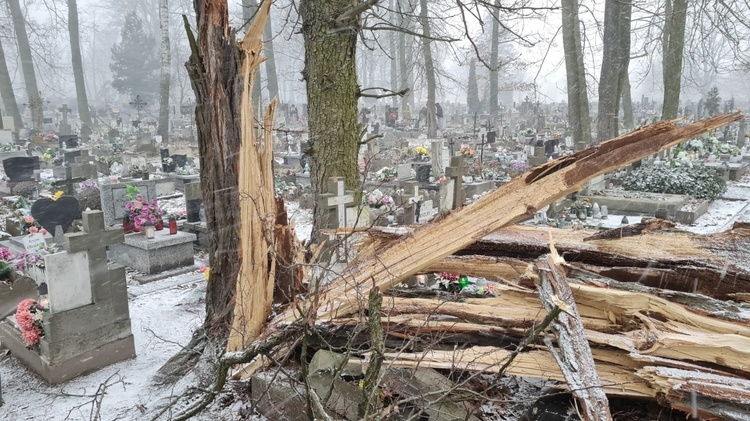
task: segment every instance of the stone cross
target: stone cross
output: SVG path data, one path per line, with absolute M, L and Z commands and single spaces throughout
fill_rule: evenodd
M 65 167 L 66 174 L 65 179 L 52 182 L 52 185 L 54 188 L 62 190 L 66 195 L 76 195 L 76 190 L 75 185 L 84 181 L 86 179 L 82 177 L 73 178 L 73 168 L 69 167 Z
M 408 225 L 418 223 L 419 221 L 419 214 L 422 198 L 419 192 L 419 182 L 409 182 L 404 184 L 404 199 L 406 199 L 403 206 L 404 210 L 404 224 Z M 413 196 L 409 196 L 412 194 L 413 192 Z
M 68 119 L 68 113 L 72 111 L 67 105 L 68 104 L 63 104 L 59 111 L 61 111 L 62 115 L 62 122 L 63 124 L 67 124 L 68 122 L 67 117 Z
M 328 194 L 322 194 L 319 203 L 324 209 L 332 210 L 335 217 L 329 216 L 328 228 L 341 228 L 346 226 L 346 213 L 345 208 L 349 205 L 354 204 L 354 194 L 350 191 L 345 191 L 344 177 L 330 177 L 328 183 Z
M 463 206 L 465 201 L 462 183 L 463 183 L 463 175 L 464 171 L 463 164 L 463 157 L 459 156 L 451 157 L 451 166 L 446 168 L 446 177 L 454 180 L 454 204 L 453 209 L 457 209 Z
M 86 211 L 82 213 L 83 225 L 83 232 L 65 235 L 64 249 L 70 253 L 86 251 L 88 255 L 89 270 L 94 303 L 110 299 L 112 294 L 108 270 L 106 248 L 107 246 L 124 242 L 124 232 L 122 228 L 105 229 L 104 220 L 104 215 L 102 211 Z

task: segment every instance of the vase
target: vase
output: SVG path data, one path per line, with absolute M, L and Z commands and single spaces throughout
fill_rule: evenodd
M 156 222 L 155 225 L 155 229 L 156 231 L 160 231 L 164 229 L 164 224 L 163 219 L 159 218 Z

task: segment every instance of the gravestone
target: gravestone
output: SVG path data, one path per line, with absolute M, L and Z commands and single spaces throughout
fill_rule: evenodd
M 98 165 L 95 157 L 89 155 L 89 151 L 86 150 L 82 151 L 80 156 L 75 157 L 75 162 L 70 165 L 72 178 L 97 179 L 98 177 Z
M 439 187 L 438 206 L 440 213 L 453 210 L 455 201 L 454 197 L 455 193 L 455 184 L 456 180 L 453 178 L 448 178 L 440 182 Z
M 105 222 L 106 227 L 121 224 L 126 211 L 124 206 L 131 200 L 127 198 L 127 188 L 125 183 L 118 183 L 116 184 L 108 184 L 100 186 L 102 210 L 104 214 Z M 127 183 L 138 188 L 139 191 L 149 202 L 156 198 L 156 186 L 155 181 L 151 180 L 145 181 L 136 181 Z
M 200 182 L 192 182 L 184 185 L 184 194 L 187 212 L 187 222 L 193 223 L 200 222 L 200 210 L 203 202 L 202 198 Z
M 50 311 L 43 316 L 45 336 L 41 339 L 37 350 L 29 350 L 19 331 L 9 319 L 0 323 L 0 340 L 15 356 L 49 383 L 55 384 L 67 381 L 77 376 L 135 356 L 135 347 L 130 322 L 125 271 L 121 265 L 107 264 L 106 247 L 124 241 L 122 228 L 105 229 L 102 211 L 88 211 L 83 213 L 83 232 L 65 235 L 64 251 L 44 256 L 45 264 L 44 279 L 37 279 L 38 284 L 43 283 L 47 285 Z
M 14 141 L 13 137 L 13 133 L 11 130 L 1 129 L 0 130 L 0 144 L 12 144 Z
M 419 209 L 418 217 L 416 221 L 419 224 L 426 224 L 432 217 L 434 213 L 433 202 L 432 200 L 426 200 L 420 204 Z
M 3 164 L 6 176 L 8 177 L 10 182 L 17 182 L 34 180 L 34 171 L 39 168 L 39 157 L 33 157 L 17 156 L 4 159 Z
M 68 121 L 68 113 L 72 111 L 67 105 L 68 104 L 64 104 L 59 110 L 62 114 L 62 120 L 59 125 L 59 131 L 58 129 L 60 135 L 68 135 L 72 134 L 71 126 Z
M 344 180 L 342 177 L 330 177 L 328 184 L 328 194 L 320 194 L 319 205 L 330 212 L 325 228 L 339 228 L 346 227 L 347 225 L 345 208 L 354 204 L 354 196 L 352 191 L 345 191 Z
M 74 196 L 62 196 L 56 200 L 44 197 L 39 199 L 34 202 L 31 208 L 31 213 L 38 223 L 50 233 L 54 233 L 56 226 L 60 225 L 65 233 L 76 219 L 80 219 L 81 215 L 79 202 Z
M 404 184 L 404 193 L 401 197 L 401 201 L 403 208 L 403 224 L 410 225 L 417 223 L 419 218 L 419 209 L 422 203 L 422 197 L 419 191 L 419 182 L 408 182 Z
M 453 209 L 461 208 L 465 202 L 465 198 L 463 190 L 463 176 L 464 172 L 463 161 L 463 157 L 459 156 L 451 157 L 451 166 L 446 168 L 446 177 L 454 181 L 453 184 L 454 189 L 453 198 Z M 442 200 L 441 202 L 441 208 L 442 206 Z
M 421 183 L 428 183 L 431 173 L 432 170 L 431 165 L 418 165 L 416 168 L 416 180 Z
M 77 162 L 75 161 L 76 157 L 78 157 L 82 156 L 82 151 L 79 149 L 74 149 L 76 150 L 72 150 L 64 151 L 64 160 L 63 160 L 65 164 L 71 164 Z
M 175 166 L 175 168 L 185 167 L 187 163 L 187 155 L 185 154 L 172 154 L 171 157 Z
M 74 134 L 69 135 L 60 135 L 58 139 L 60 149 L 73 149 L 77 148 L 79 144 L 78 141 L 78 136 Z
M 170 158 L 169 149 L 161 149 L 160 152 L 161 163 L 162 167 L 162 171 L 165 173 L 169 173 L 174 172 L 175 168 L 175 165 L 173 160 L 171 163 L 167 163 L 164 161 L 168 158 Z
M 412 169 L 411 164 L 407 163 L 403 163 L 405 164 L 399 164 L 397 168 L 397 181 L 403 181 L 411 179 L 413 179 L 412 173 Z
M 432 172 L 433 176 L 437 178 L 443 175 L 445 168 L 443 158 L 444 153 L 443 148 L 443 141 L 432 141 L 430 150 L 431 156 Z

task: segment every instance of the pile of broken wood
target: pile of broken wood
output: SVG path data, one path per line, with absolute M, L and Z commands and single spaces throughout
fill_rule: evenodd
M 740 225 L 724 233 L 702 236 L 674 230 L 669 222 L 657 220 L 604 233 L 510 226 L 576 190 L 588 180 L 743 117 L 736 112 L 680 127 L 676 122 L 661 122 L 572 155 L 544 164 L 466 207 L 417 228 L 373 229 L 357 233 L 366 239 L 355 260 L 318 292 L 299 298 L 285 310 L 270 319 L 248 347 L 224 357 L 223 368 L 235 367 L 234 378 L 247 378 L 269 363 L 262 355 L 284 356 L 298 347 L 300 328 L 329 340 L 345 336 L 350 351 L 369 362 L 362 388 L 367 413 L 377 418 L 377 385 L 385 380 L 379 367 L 428 368 L 443 370 L 496 373 L 555 380 L 572 392 L 585 419 L 612 419 L 606 397 L 648 398 L 703 418 L 750 420 L 750 308 L 741 301 L 750 295 L 750 227 Z M 446 272 L 490 279 L 497 283 L 495 296 L 460 299 L 442 296 L 419 298 L 398 296 L 391 289 L 416 274 Z M 318 393 L 309 405 L 324 411 Z M 218 380 L 213 392 L 220 390 L 225 379 Z M 382 305 L 372 307 L 382 293 Z M 369 329 L 362 342 L 362 325 Z M 317 419 L 325 413 L 313 411 Z

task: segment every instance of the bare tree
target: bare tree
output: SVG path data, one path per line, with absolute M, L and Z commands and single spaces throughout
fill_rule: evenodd
M 422 27 L 422 45 L 424 58 L 425 74 L 427 85 L 427 134 L 428 138 L 437 138 L 436 100 L 436 94 L 435 71 L 432 55 L 431 46 L 431 30 L 430 26 L 428 5 L 427 0 L 420 0 L 420 19 Z
M 170 108 L 169 104 L 171 75 L 171 58 L 169 28 L 169 0 L 159 0 L 159 17 L 161 37 L 160 48 L 160 61 L 161 63 L 159 113 L 159 119 L 157 133 L 161 137 L 164 144 L 168 144 L 169 134 L 169 122 Z
M 37 87 L 37 82 L 31 50 L 26 30 L 26 21 L 20 5 L 19 0 L 8 0 L 7 2 L 11 15 L 23 71 L 25 88 L 26 86 L 27 97 L 31 110 L 33 127 L 37 135 L 41 134 L 43 126 L 43 103 Z
M 687 0 L 665 0 L 665 22 L 662 37 L 664 96 L 662 112 L 662 119 L 669 120 L 677 118 L 678 114 L 681 87 L 683 54 L 687 13 Z
M 577 145 L 584 146 L 591 144 L 591 129 L 589 113 L 589 105 L 586 84 L 586 75 L 584 66 L 579 19 L 578 14 L 579 5 L 577 0 L 562 0 L 562 28 L 565 57 L 567 83 L 568 107 L 568 119 L 571 129 L 573 138 Z
M 13 118 L 14 125 L 16 130 L 20 129 L 23 125 L 20 113 L 18 107 L 10 76 L 8 70 L 5 55 L 2 44 L 2 37 L 0 37 L 0 97 L 1 97 L 7 113 Z M 2 120 L 0 117 L 0 124 L 2 124 Z
M 627 73 L 630 56 L 630 24 L 632 8 L 632 3 L 619 0 L 606 0 L 605 4 L 603 57 L 602 62 L 601 74 L 599 82 L 599 101 L 597 119 L 597 140 L 601 142 L 616 137 L 619 132 L 619 105 L 624 81 L 623 72 Z
M 490 74 L 489 108 L 490 118 L 494 120 L 497 116 L 498 112 L 498 86 L 499 64 L 499 31 L 500 21 L 499 12 L 500 2 L 499 0 L 495 0 L 494 5 L 491 9 L 492 21 L 491 43 Z
M 89 109 L 88 100 L 84 78 L 84 74 L 81 53 L 78 16 L 77 0 L 68 0 L 68 28 L 70 41 L 72 62 L 73 74 L 75 83 L 79 117 L 83 126 L 81 132 L 88 132 L 92 126 L 92 121 Z

